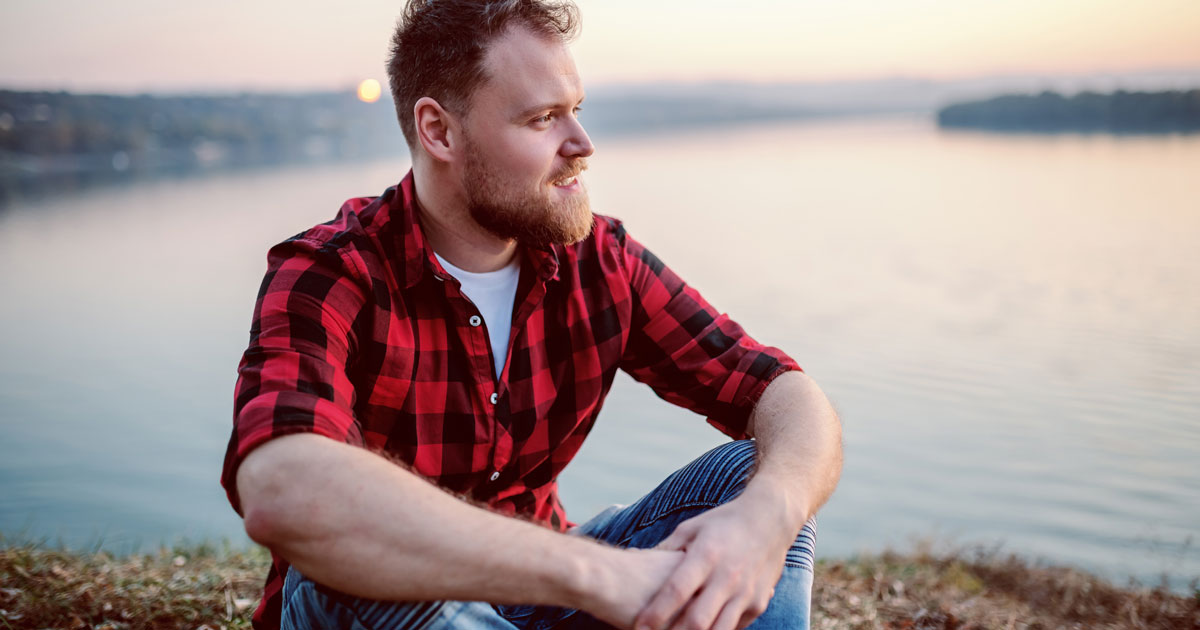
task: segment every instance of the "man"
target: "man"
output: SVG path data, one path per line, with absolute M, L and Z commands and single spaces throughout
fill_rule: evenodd
M 235 423 L 222 480 L 251 537 L 272 549 L 274 564 L 255 624 L 261 627 L 474 628 L 667 628 L 806 627 L 812 576 L 812 516 L 833 490 L 840 471 L 840 424 L 823 394 L 787 355 L 754 341 L 626 233 L 619 221 L 591 213 L 581 174 L 594 148 L 577 117 L 585 93 L 566 44 L 578 25 L 574 5 L 533 0 L 411 0 L 397 28 L 389 70 L 398 116 L 414 159 L 411 173 L 379 197 L 348 200 L 336 217 L 272 248 L 236 390 Z M 565 517 L 554 482 L 591 427 L 617 369 L 624 369 L 668 400 L 708 416 L 710 422 L 739 441 L 719 447 L 670 477 L 644 500 L 574 527 Z

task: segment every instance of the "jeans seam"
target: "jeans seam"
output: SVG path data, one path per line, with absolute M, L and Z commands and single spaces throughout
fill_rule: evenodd
M 619 546 L 627 546 L 630 541 L 642 530 L 655 524 L 663 519 L 683 511 L 699 508 L 703 508 L 712 509 L 722 504 L 709 501 L 693 501 L 683 504 L 675 505 L 670 509 L 656 515 L 652 518 L 641 522 L 635 527 L 635 531 L 624 538 Z

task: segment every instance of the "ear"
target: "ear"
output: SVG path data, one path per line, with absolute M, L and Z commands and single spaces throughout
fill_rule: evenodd
M 459 131 L 457 119 L 443 108 L 434 98 L 423 97 L 414 102 L 414 123 L 418 142 L 426 153 L 436 161 L 448 162 L 453 160 Z

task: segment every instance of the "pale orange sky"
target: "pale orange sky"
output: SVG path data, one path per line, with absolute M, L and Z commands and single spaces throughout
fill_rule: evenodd
M 847 0 L 841 1 L 749 0 L 716 2 L 709 0 L 578 0 L 584 17 L 584 33 L 573 49 L 588 84 L 633 81 L 743 79 L 762 81 L 861 79 L 902 75 L 938 79 L 1000 74 L 1125 72 L 1146 69 L 1200 69 L 1200 3 L 1196 0 Z M 402 2 L 370 0 L 337 7 L 275 0 L 170 3 L 159 0 L 5 0 L 0 28 L 0 87 L 106 90 L 270 89 L 342 88 L 372 77 L 382 80 L 389 34 Z

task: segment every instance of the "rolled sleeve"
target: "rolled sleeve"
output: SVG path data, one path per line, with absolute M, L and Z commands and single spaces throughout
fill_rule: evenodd
M 726 314 L 718 312 L 695 289 L 687 284 L 651 252 L 618 227 L 616 231 L 617 245 L 628 275 L 634 303 L 634 309 L 629 339 L 620 366 L 635 379 L 650 386 L 660 398 L 707 417 L 708 422 L 734 439 L 744 439 L 750 413 L 769 383 L 783 372 L 802 368 L 780 349 L 758 343 Z
M 346 371 L 356 346 L 354 323 L 364 309 L 366 293 L 343 266 L 337 253 L 311 247 L 303 240 L 291 240 L 276 246 L 268 253 L 268 269 L 262 283 L 254 311 L 249 344 L 239 364 L 235 395 L 232 434 L 227 448 L 221 481 L 235 510 L 242 512 L 236 489 L 236 471 L 245 457 L 256 447 L 269 440 L 284 435 L 303 432 L 319 434 L 343 442 L 362 445 L 362 434 L 353 412 L 357 393 Z

